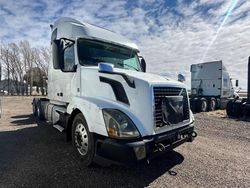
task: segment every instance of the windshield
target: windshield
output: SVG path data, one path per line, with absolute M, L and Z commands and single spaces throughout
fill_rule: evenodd
M 81 65 L 90 66 L 97 66 L 99 62 L 104 62 L 113 64 L 116 68 L 128 69 L 132 70 L 141 71 L 141 70 L 138 58 L 137 53 L 136 51 L 131 49 L 118 46 L 102 42 L 85 39 L 79 39 L 78 42 L 78 54 L 79 62 Z

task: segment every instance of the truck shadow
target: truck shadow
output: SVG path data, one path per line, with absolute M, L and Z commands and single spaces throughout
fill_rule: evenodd
M 11 119 L 14 120 L 10 122 L 12 125 L 17 126 L 24 125 L 28 125 L 36 123 L 36 121 L 33 115 L 31 114 L 25 114 L 27 115 L 12 116 Z
M 119 178 L 119 182 L 116 183 L 116 186 L 121 185 L 121 187 L 145 187 L 163 175 L 167 175 L 174 176 L 178 175 L 177 171 L 171 170 L 174 166 L 181 164 L 184 160 L 184 156 L 179 153 L 175 151 L 171 151 L 162 155 L 161 156 L 156 158 L 148 165 L 144 163 L 129 167 L 124 167 L 120 166 L 120 167 L 115 166 L 110 168 L 109 170 L 115 172 L 116 176 L 120 177 Z
M 14 125 L 37 124 L 37 126 L 31 127 L 23 127 L 17 130 L 11 131 L 0 132 L 0 147 L 1 151 L 0 160 L 0 181 L 4 187 L 19 185 L 23 185 L 27 187 L 31 187 L 35 186 L 42 187 L 59 187 L 57 186 L 69 187 L 143 187 L 147 186 L 155 180 L 163 175 L 167 175 L 174 176 L 179 174 L 171 169 L 175 166 L 182 163 L 184 161 L 184 157 L 179 153 L 174 151 L 164 154 L 156 158 L 148 165 L 144 163 L 140 163 L 130 167 L 121 166 L 99 167 L 100 166 L 88 167 L 83 167 L 79 161 L 78 157 L 73 154 L 73 148 L 70 142 L 66 142 L 65 134 L 60 133 L 43 121 L 37 121 L 30 115 L 24 115 L 20 116 L 13 116 L 14 121 L 10 122 Z

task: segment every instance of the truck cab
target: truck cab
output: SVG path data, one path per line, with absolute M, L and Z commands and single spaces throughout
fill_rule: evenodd
M 138 56 L 139 50 L 136 44 L 122 36 L 110 31 L 87 23 L 83 23 L 70 18 L 60 18 L 52 27 L 51 45 L 52 53 L 52 58 L 48 74 L 48 98 L 34 98 L 33 103 L 33 113 L 37 118 L 45 119 L 56 128 L 67 134 L 67 140 L 71 140 L 76 153 L 85 165 L 89 165 L 95 162 L 101 164 L 121 164 L 145 160 L 150 161 L 155 155 L 172 149 L 186 142 L 191 142 L 197 134 L 194 131 L 194 118 L 190 108 L 187 90 L 184 84 L 171 79 L 152 74 L 146 73 L 146 64 L 144 59 Z

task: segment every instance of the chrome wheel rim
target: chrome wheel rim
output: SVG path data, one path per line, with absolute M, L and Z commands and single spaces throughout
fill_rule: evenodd
M 75 139 L 74 137 L 76 147 L 78 151 L 81 155 L 86 155 L 88 151 L 88 136 L 87 131 L 83 124 L 82 123 L 78 123 L 80 124 L 77 124 L 75 131 Z

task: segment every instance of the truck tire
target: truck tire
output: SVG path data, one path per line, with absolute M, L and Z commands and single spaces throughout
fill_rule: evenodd
M 190 106 L 193 113 L 196 113 L 198 111 L 197 108 L 198 102 L 198 98 L 193 98 L 191 99 L 190 100 Z
M 235 116 L 233 114 L 232 107 L 233 109 L 233 102 L 231 99 L 227 104 L 226 108 L 226 112 L 228 116 L 229 117 Z
M 37 120 L 43 120 L 45 119 L 44 116 L 41 103 L 40 99 L 33 99 L 32 106 L 33 115 L 34 115 Z
M 235 111 L 233 111 L 236 117 L 241 117 L 243 115 L 242 108 L 242 104 L 241 100 L 236 100 L 233 104 L 233 110 Z
M 84 117 L 81 113 L 80 113 L 76 115 L 73 121 L 72 128 L 72 143 L 76 154 L 80 159 L 83 165 L 85 166 L 89 166 L 93 164 L 94 154 L 95 150 L 94 145 L 94 139 L 92 133 L 89 132 L 88 126 Z
M 242 102 L 243 101 L 239 100 L 234 101 L 232 100 L 227 103 L 226 111 L 228 116 L 231 117 L 241 117 L 243 114 L 242 106 Z
M 41 103 L 41 100 L 38 100 L 36 104 L 37 108 L 36 110 L 37 112 L 36 111 L 37 115 L 37 119 L 40 120 L 44 120 L 45 119 L 44 116 Z
M 206 99 L 204 98 L 200 98 L 198 102 L 198 108 L 200 112 L 206 112 L 208 107 L 208 105 L 206 104 L 208 104 Z
M 216 98 L 216 108 L 219 109 L 221 108 L 221 99 L 220 98 Z
M 209 110 L 210 111 L 214 111 L 216 108 L 216 100 L 213 96 L 209 101 L 208 111 Z
M 32 104 L 32 108 L 33 116 L 36 117 L 37 117 L 37 103 L 35 99 L 33 99 Z

